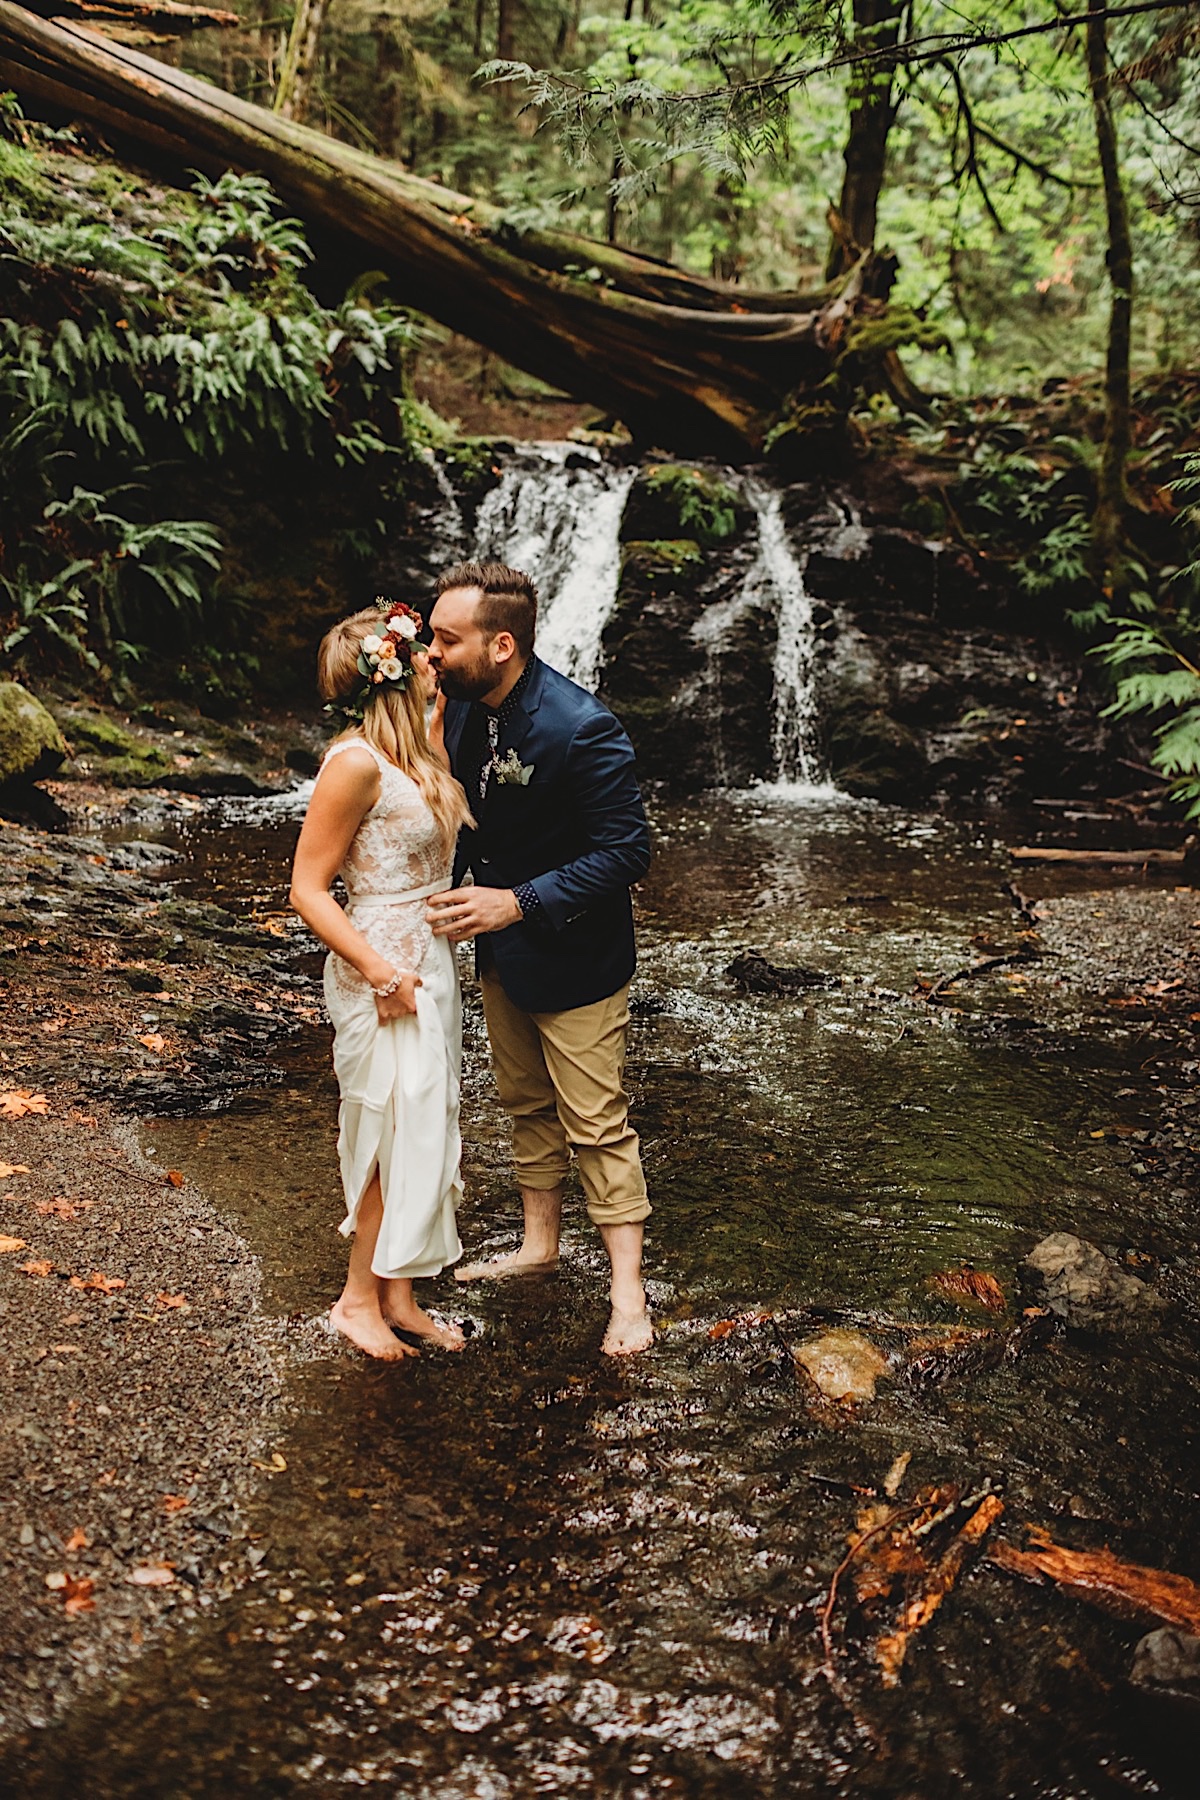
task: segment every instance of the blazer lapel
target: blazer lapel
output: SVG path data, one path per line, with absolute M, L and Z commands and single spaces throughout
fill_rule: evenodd
M 530 658 L 532 666 L 529 682 L 512 715 L 501 729 L 498 746 L 498 754 L 501 759 L 510 751 L 518 751 L 532 728 L 535 715 L 541 703 L 547 666 L 534 656 Z M 493 802 L 496 791 L 503 785 L 494 772 L 489 780 L 483 810 L 485 815 Z
M 533 726 L 535 714 L 540 706 L 545 682 L 546 666 L 534 655 L 529 682 L 512 716 L 502 731 L 500 737 L 500 753 L 518 749 Z

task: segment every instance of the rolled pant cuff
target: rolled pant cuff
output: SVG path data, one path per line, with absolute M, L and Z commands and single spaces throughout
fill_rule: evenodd
M 599 1226 L 633 1224 L 640 1223 L 650 1216 L 652 1208 L 646 1195 L 601 1202 L 587 1201 L 587 1212 L 592 1223 Z
M 516 1160 L 515 1169 L 518 1186 L 541 1192 L 547 1192 L 565 1185 L 569 1172 L 569 1162 L 558 1165 L 526 1165 Z

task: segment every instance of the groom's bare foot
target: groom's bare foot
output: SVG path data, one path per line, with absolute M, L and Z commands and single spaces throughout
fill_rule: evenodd
M 649 1348 L 654 1340 L 654 1331 L 648 1310 L 643 1306 L 640 1312 L 631 1314 L 613 1306 L 609 1322 L 601 1347 L 602 1353 L 612 1356 L 628 1356 L 640 1353 Z
M 602 1353 L 612 1356 L 625 1356 L 637 1354 L 649 1348 L 654 1340 L 653 1328 L 646 1302 L 644 1290 L 639 1283 L 611 1292 L 612 1308 L 609 1322 L 601 1347 Z
M 430 1315 L 413 1302 L 404 1303 L 396 1296 L 389 1296 L 386 1283 L 381 1304 L 382 1314 L 387 1326 L 412 1335 L 429 1342 L 439 1348 L 450 1351 L 461 1351 L 467 1340 L 459 1327 Z M 415 1350 L 409 1349 L 408 1354 L 417 1354 Z
M 454 1269 L 455 1279 L 462 1284 L 480 1280 L 499 1279 L 551 1271 L 558 1267 L 558 1253 L 548 1254 L 544 1249 L 529 1249 L 523 1245 L 518 1250 L 481 1261 L 467 1264 Z
M 328 1315 L 331 1329 L 339 1333 L 368 1355 L 381 1360 L 400 1360 L 420 1353 L 396 1338 L 378 1308 L 348 1305 L 342 1297 L 334 1306 Z

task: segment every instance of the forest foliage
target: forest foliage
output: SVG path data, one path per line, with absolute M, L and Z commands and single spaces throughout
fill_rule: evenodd
M 25 119 L 11 96 L 0 101 L 0 180 L 6 201 L 0 237 L 0 480 L 6 499 L 6 527 L 0 551 L 0 591 L 9 623 L 2 647 L 29 657 L 68 655 L 121 689 L 139 660 L 193 643 L 210 617 L 222 560 L 221 535 L 208 521 L 160 516 L 164 493 L 188 491 L 213 467 L 262 471 L 266 463 L 298 459 L 325 469 L 332 483 L 354 470 L 368 519 L 373 492 L 420 444 L 426 417 L 404 392 L 404 362 L 421 330 L 403 311 L 354 291 L 336 306 L 323 305 L 302 278 L 311 253 L 298 222 L 284 219 L 267 183 L 257 176 L 196 177 L 190 196 L 129 184 L 116 166 L 94 159 L 54 159 L 55 135 Z
M 297 0 L 236 0 L 241 28 L 201 31 L 167 54 L 248 99 L 277 100 L 292 24 L 306 31 L 305 65 L 287 110 L 455 190 L 497 202 L 515 241 L 532 226 L 567 225 L 748 289 L 811 288 L 868 240 L 896 254 L 893 302 L 920 325 L 928 351 L 907 352 L 887 391 L 864 395 L 852 422 L 863 449 L 942 470 L 924 527 L 957 536 L 1093 645 L 1115 670 L 1117 716 L 1167 711 L 1156 757 L 1172 778 L 1190 778 L 1178 725 L 1200 771 L 1200 715 L 1183 692 L 1197 661 L 1196 517 L 1183 486 L 1200 447 L 1194 380 L 1172 397 L 1173 374 L 1200 365 L 1200 34 L 1193 7 L 1137 0 L 1105 9 L 1103 41 L 1064 0 L 607 0 Z M 303 234 L 252 176 L 199 184 L 193 196 L 136 208 L 75 182 L 76 204 L 46 193 L 32 127 L 10 109 L 0 141 L 0 183 L 9 202 L 1 245 L 3 463 L 25 525 L 2 546 L 10 649 L 25 653 L 53 637 L 119 672 L 141 655 L 153 618 L 196 620 L 214 591 L 221 546 L 211 521 L 157 516 L 153 497 L 187 490 L 179 468 L 252 458 L 263 448 L 356 480 L 363 515 L 434 425 L 407 397 L 404 372 L 419 326 L 374 290 L 316 298 Z M 1099 109 L 1110 113 L 1131 250 L 1133 415 L 1116 459 L 1098 384 L 1112 355 L 1114 205 L 1096 149 Z M 1106 467 L 1122 530 L 1098 567 L 1095 554 Z

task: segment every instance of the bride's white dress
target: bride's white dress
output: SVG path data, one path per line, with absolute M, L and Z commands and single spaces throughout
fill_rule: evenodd
M 359 826 L 341 869 L 350 921 L 394 967 L 417 970 L 423 983 L 416 991 L 417 1013 L 380 1025 L 371 986 L 350 963 L 331 952 L 325 964 L 325 999 L 335 1030 L 333 1058 L 341 1095 L 338 1152 L 347 1210 L 341 1233 L 351 1235 L 364 1194 L 378 1166 L 383 1197 L 383 1216 L 372 1266 L 376 1276 L 430 1277 L 462 1255 L 455 1214 L 461 1194 L 459 1108 L 461 1057 L 461 1004 L 457 964 L 447 939 L 434 937 L 425 919 L 426 897 L 451 886 L 451 850 L 444 849 L 432 815 L 416 783 L 359 736 L 331 745 L 327 758 L 354 747 L 368 750 L 380 768 L 381 794 Z

